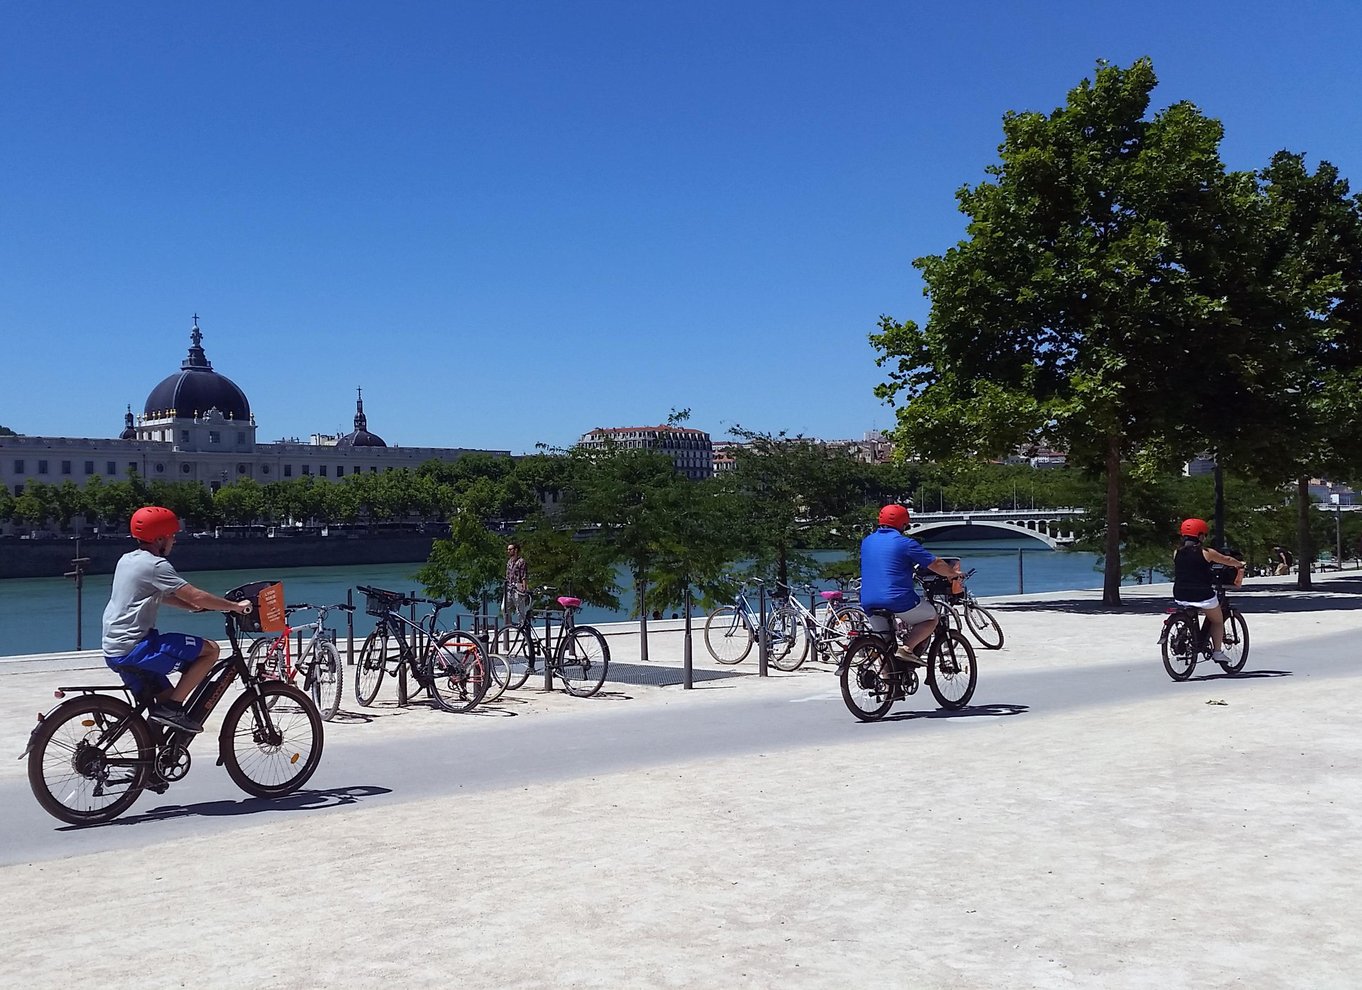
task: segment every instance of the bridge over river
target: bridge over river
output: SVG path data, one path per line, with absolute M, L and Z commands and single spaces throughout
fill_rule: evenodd
M 1074 541 L 1073 522 L 1087 513 L 1082 508 L 1052 508 L 1048 509 L 995 509 L 958 512 L 913 512 L 909 535 L 923 542 L 958 542 L 1010 538 L 1020 536 L 1031 538 L 1052 549 Z

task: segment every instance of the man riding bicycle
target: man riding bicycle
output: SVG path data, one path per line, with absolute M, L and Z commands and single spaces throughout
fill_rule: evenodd
M 1216 563 L 1237 569 L 1235 582 L 1236 586 L 1242 581 L 1245 563 L 1201 543 L 1210 531 L 1207 521 L 1197 518 L 1190 518 L 1183 521 L 1180 527 L 1182 543 L 1174 555 L 1174 573 L 1173 596 L 1176 605 L 1198 609 L 1206 616 L 1206 626 L 1211 638 L 1213 650 L 1212 659 L 1218 662 L 1230 662 L 1230 658 L 1223 652 L 1224 618 L 1213 586 L 1211 565 Z
M 250 601 L 230 601 L 192 586 L 181 578 L 167 559 L 181 525 L 173 510 L 156 505 L 139 508 L 130 519 L 130 532 L 140 547 L 122 556 L 115 568 L 110 599 L 103 614 L 102 645 L 105 661 L 137 695 L 152 694 L 148 715 L 151 721 L 189 732 L 201 732 L 204 726 L 187 716 L 182 703 L 209 672 L 220 653 L 217 643 L 192 635 L 159 632 L 155 627 L 159 604 L 166 603 L 191 611 L 213 610 L 247 615 L 252 608 Z M 166 674 L 181 670 L 179 682 L 173 688 Z
M 890 504 L 879 511 L 878 528 L 863 540 L 861 546 L 861 604 L 864 609 L 885 609 L 893 612 L 898 620 L 908 627 L 897 653 L 900 658 L 924 667 L 926 662 L 916 651 L 932 634 L 937 623 L 937 614 L 931 603 L 920 598 L 914 586 L 914 565 L 945 577 L 958 578 L 963 576 L 958 562 L 950 563 L 935 556 L 904 532 L 910 523 L 910 512 L 902 505 Z

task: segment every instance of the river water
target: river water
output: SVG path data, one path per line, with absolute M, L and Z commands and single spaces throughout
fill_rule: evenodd
M 932 544 L 928 548 L 939 555 L 962 557 L 966 568 L 977 568 L 969 586 L 979 596 L 1013 594 L 1019 591 L 1019 576 L 1025 593 L 1101 588 L 1102 576 L 1096 568 L 1097 556 L 1093 553 L 1022 549 L 1019 575 L 1019 545 L 1012 541 L 982 541 L 969 544 Z M 76 592 L 72 580 L 57 577 L 0 580 L 0 657 L 76 649 Z M 419 563 L 271 569 L 267 572 L 238 570 L 186 572 L 185 576 L 193 585 L 218 593 L 260 579 L 283 580 L 288 602 L 341 603 L 358 583 L 399 591 L 421 591 L 413 576 Z M 111 575 L 97 575 L 84 578 L 81 611 L 82 645 L 86 649 L 98 649 L 102 612 L 109 595 Z M 190 613 L 168 608 L 162 611 L 163 627 L 217 639 L 223 636 L 222 616 Z M 620 613 L 585 605 L 578 616 L 584 622 L 618 621 L 627 618 L 633 603 L 633 593 L 626 591 Z M 363 596 L 354 591 L 356 633 L 367 633 L 373 622 L 362 612 Z M 837 555 L 828 552 L 817 556 L 831 559 Z

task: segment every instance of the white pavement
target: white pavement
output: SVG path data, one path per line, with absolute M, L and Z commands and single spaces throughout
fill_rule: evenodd
M 409 801 L 239 816 L 196 841 L 158 842 L 155 819 L 110 826 L 144 841 L 136 847 L 0 866 L 0 987 L 848 987 L 1357 987 L 1362 940 L 1362 735 L 1358 731 L 1362 579 L 1339 574 L 1301 596 L 1284 579 L 1251 582 L 1241 600 L 1253 638 L 1245 677 L 1169 682 L 1155 644 L 1167 585 L 1127 590 L 1134 607 L 1107 614 L 1088 592 L 1008 600 L 1000 612 L 1007 648 L 981 654 L 977 716 L 896 718 L 849 732 L 847 741 L 775 746 L 718 758 L 666 760 L 619 772 Z M 781 710 L 851 723 L 827 669 L 699 682 L 695 691 L 629 685 L 590 702 L 526 692 L 509 702 L 522 714 L 602 733 L 626 711 L 749 713 L 753 699 L 791 703 Z M 328 757 L 380 736 L 411 740 L 414 760 L 425 747 L 477 747 L 523 723 L 387 707 L 379 719 L 328 724 Z M 80 678 L 0 663 L 0 786 L 21 784 L 25 766 L 14 759 L 55 683 Z M 651 642 L 654 661 L 677 664 L 681 639 L 665 632 Z M 893 715 L 933 712 L 929 693 L 897 705 Z M 191 776 L 218 774 L 205 746 Z M 615 661 L 628 661 L 629 636 L 611 637 Z M 144 795 L 129 817 L 175 797 Z

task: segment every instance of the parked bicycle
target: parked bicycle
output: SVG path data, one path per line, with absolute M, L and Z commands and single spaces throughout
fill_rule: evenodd
M 836 663 L 843 657 L 857 631 L 868 629 L 867 617 L 860 605 L 846 602 L 843 591 L 817 591 L 805 585 L 802 590 L 811 595 L 817 594 L 822 602 L 822 607 L 810 608 L 792 591 L 780 599 L 768 619 L 768 626 L 777 636 L 788 637 L 791 649 L 778 656 L 772 654 L 771 662 L 778 670 L 795 671 L 809 658 L 811 644 L 814 659 Z
M 979 603 L 968 586 L 968 579 L 976 573 L 972 567 L 958 580 L 929 573 L 920 576 L 925 595 L 937 610 L 939 618 L 958 630 L 968 629 L 971 634 L 984 648 L 992 650 L 1000 649 L 1004 642 L 1004 635 L 1000 624 L 993 613 Z
M 453 605 L 453 601 L 428 599 L 361 585 L 358 590 L 366 596 L 365 612 L 377 619 L 374 629 L 365 640 L 355 664 L 355 697 L 360 706 L 369 706 L 375 699 L 385 675 L 398 678 L 398 704 L 406 704 L 425 690 L 438 707 L 456 713 L 471 711 L 483 699 L 488 683 L 487 651 L 481 640 L 470 632 L 443 632 L 438 625 L 439 612 Z M 409 618 L 397 610 L 415 605 L 430 605 L 430 612 L 418 619 Z
M 897 656 L 898 640 L 893 612 L 872 608 L 868 613 L 869 631 L 857 633 L 838 670 L 842 696 L 847 707 L 861 722 L 883 719 L 895 702 L 914 694 L 919 686 L 919 666 Z M 974 650 L 964 635 L 939 621 L 928 644 L 924 676 L 935 698 L 942 709 L 959 710 L 968 704 L 976 688 L 977 672 Z
M 249 649 L 248 660 L 264 677 L 296 684 L 301 676 L 304 691 L 309 691 L 324 721 L 330 721 L 338 711 L 344 687 L 344 666 L 335 644 L 335 630 L 326 628 L 325 621 L 330 611 L 354 612 L 354 606 L 345 604 L 322 606 L 301 603 L 285 607 L 286 616 L 301 611 L 316 611 L 317 615 L 312 622 L 295 627 L 286 625 L 277 635 L 256 640 Z M 309 634 L 308 642 L 301 649 L 295 663 L 292 653 L 291 634 L 306 630 Z
M 508 689 L 520 689 L 536 670 L 538 660 L 543 660 L 551 679 L 556 676 L 568 694 L 578 697 L 590 697 L 599 691 L 607 677 L 610 654 L 605 637 L 594 627 L 575 623 L 575 614 L 582 604 L 580 598 L 559 595 L 556 600 L 562 611 L 526 608 L 520 625 L 501 630 L 495 642 L 495 656 L 509 665 Z M 538 598 L 550 594 L 556 589 L 544 586 L 533 591 Z M 557 643 L 552 639 L 552 620 L 560 616 Z M 536 614 L 547 619 L 548 625 L 541 629 L 533 624 Z
M 762 619 L 747 597 L 748 589 L 761 587 L 763 582 L 753 579 L 747 579 L 739 584 L 732 604 L 722 606 L 716 609 L 707 617 L 704 629 L 704 637 L 707 650 L 716 661 L 723 664 L 737 664 L 747 657 L 758 637 Z M 797 631 L 796 623 L 791 621 L 783 628 L 775 628 L 768 621 L 768 659 L 777 667 L 794 648 Z
M 1212 639 L 1199 609 L 1189 606 L 1174 606 L 1168 608 L 1159 639 L 1164 666 L 1171 679 L 1181 681 L 1189 679 L 1200 659 L 1214 659 Z M 1223 619 L 1223 652 L 1230 659 L 1217 662 L 1226 674 L 1237 673 L 1243 669 L 1249 654 L 1249 634 L 1246 621 L 1241 612 L 1230 603 L 1226 588 L 1235 578 L 1220 565 L 1212 565 L 1212 581 Z
M 21 758 L 28 757 L 28 779 L 36 799 L 47 812 L 65 823 L 86 825 L 109 822 L 128 809 L 146 789 L 160 795 L 187 774 L 191 765 L 189 748 L 196 734 L 150 722 L 144 717 L 152 699 L 149 693 L 120 684 L 59 687 L 53 694 L 62 701 L 39 718 Z M 238 632 L 260 632 L 258 611 L 244 616 L 226 615 L 226 634 L 232 650 L 219 658 L 184 705 L 189 718 L 204 723 L 238 677 L 244 689 L 228 709 L 218 735 L 219 761 L 239 788 L 256 797 L 275 798 L 295 792 L 309 780 L 320 763 L 324 740 L 322 720 L 310 697 L 290 683 L 263 678 L 242 653 Z M 256 598 L 263 582 L 228 591 L 225 597 L 237 601 Z

